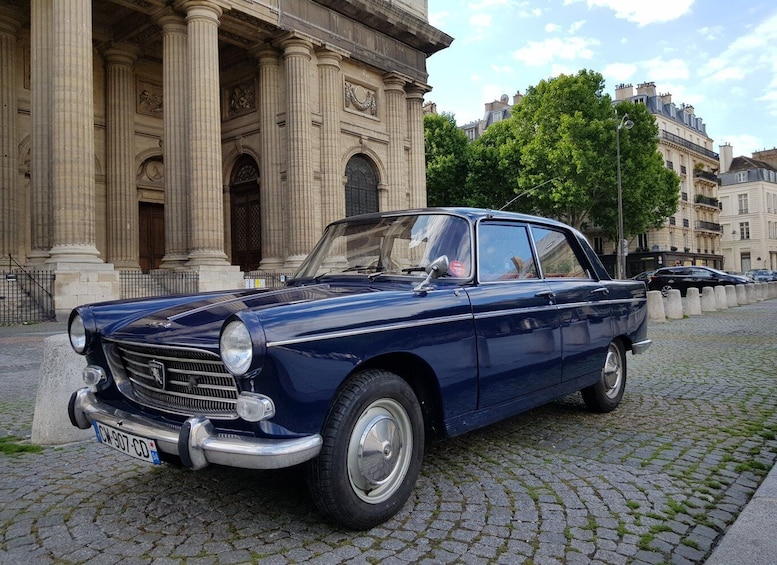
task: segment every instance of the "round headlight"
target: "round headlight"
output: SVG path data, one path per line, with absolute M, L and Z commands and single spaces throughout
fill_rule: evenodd
M 223 330 L 220 339 L 220 355 L 226 367 L 231 373 L 239 376 L 245 374 L 248 370 L 251 364 L 253 356 L 253 346 L 251 336 L 249 330 L 242 321 L 236 320 L 227 324 Z
M 79 354 L 83 354 L 86 348 L 87 339 L 85 326 L 81 317 L 79 314 L 75 314 L 70 320 L 69 331 L 69 337 L 72 348 Z

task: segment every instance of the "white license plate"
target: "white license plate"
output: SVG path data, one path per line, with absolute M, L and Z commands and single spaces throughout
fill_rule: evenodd
M 93 426 L 98 441 L 123 453 L 132 457 L 158 465 L 161 464 L 155 441 L 154 440 L 135 435 L 102 423 L 97 422 L 93 422 Z

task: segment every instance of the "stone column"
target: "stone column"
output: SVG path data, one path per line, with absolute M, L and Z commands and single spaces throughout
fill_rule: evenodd
M 188 87 L 187 30 L 185 21 L 179 16 L 170 12 L 157 19 L 163 30 L 163 153 L 165 173 L 164 211 L 165 219 L 165 254 L 161 267 L 167 269 L 182 268 L 188 260 L 189 242 L 189 203 L 187 191 L 188 183 Z
M 116 268 L 134 270 L 139 270 L 139 217 L 134 158 L 135 153 L 134 146 L 134 66 L 137 56 L 131 48 L 111 47 L 103 53 L 106 62 L 107 94 L 106 98 L 107 184 L 107 258 Z
M 406 81 L 403 77 L 394 73 L 384 75 L 384 87 L 386 99 L 386 120 L 389 139 L 387 170 L 387 182 L 388 186 L 387 205 L 389 210 L 403 209 L 409 207 L 407 191 L 407 166 L 405 160 L 405 131 L 407 122 L 405 94 L 404 87 Z
M 344 168 L 341 163 L 340 136 L 340 111 L 342 103 L 343 86 L 339 71 L 342 55 L 330 49 L 322 49 L 317 52 L 320 82 L 319 90 L 320 94 L 322 119 L 321 134 L 322 219 L 323 226 L 345 216 L 345 193 L 343 184 Z
M 95 170 L 92 26 L 92 9 L 90 0 L 70 0 L 66 2 L 53 2 L 51 110 L 51 169 L 53 244 L 48 262 L 55 265 L 101 262 L 96 246 L 95 227 Z
M 227 265 L 227 257 L 224 251 L 224 221 L 222 191 L 222 164 L 219 77 L 218 42 L 218 27 L 222 9 L 214 2 L 192 0 L 184 3 L 188 31 L 189 101 L 189 162 L 191 235 L 188 265 Z
M 16 182 L 18 176 L 17 151 L 17 129 L 16 125 L 17 111 L 16 42 L 17 23 L 4 17 L 0 22 L 0 125 L 0 196 L 0 259 L 5 258 L 17 248 L 16 241 L 17 232 Z
M 292 269 L 300 265 L 305 256 L 310 250 L 320 232 L 320 212 L 314 209 L 314 202 L 311 153 L 312 155 L 309 68 L 312 46 L 310 42 L 298 37 L 292 37 L 282 42 L 286 72 L 287 102 L 286 122 L 288 145 L 287 151 L 288 219 L 288 252 L 285 268 Z
M 52 17 L 53 3 L 49 0 L 31 0 L 31 161 L 30 165 L 31 219 L 31 249 L 26 262 L 31 266 L 41 266 L 48 259 L 51 246 L 51 203 L 50 184 L 51 132 L 50 127 L 51 119 Z
M 279 53 L 269 46 L 264 46 L 255 53 L 259 63 L 260 147 L 259 165 L 260 172 L 261 236 L 262 253 L 261 268 L 268 270 L 281 270 L 286 255 L 284 231 L 287 222 L 283 221 L 283 200 L 280 171 L 281 163 L 280 131 L 277 125 L 277 116 L 280 111 Z
M 71 309 L 80 304 L 119 298 L 119 273 L 100 259 L 96 246 L 95 227 L 95 174 L 92 24 L 92 9 L 90 0 L 69 0 L 52 2 L 51 81 L 51 168 L 50 175 L 52 210 L 52 245 L 47 263 L 56 273 L 54 292 L 55 311 L 58 320 L 65 320 Z
M 426 207 L 427 203 L 425 159 L 425 146 L 423 116 L 423 96 L 428 90 L 416 85 L 407 88 L 407 104 L 408 128 L 410 140 L 409 176 L 409 206 L 415 208 Z

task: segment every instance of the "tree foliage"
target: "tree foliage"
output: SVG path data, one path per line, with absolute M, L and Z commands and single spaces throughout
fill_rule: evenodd
M 613 241 L 617 239 L 618 212 L 617 151 L 620 147 L 621 181 L 625 238 L 629 238 L 662 225 L 677 209 L 680 180 L 676 173 L 666 168 L 658 148 L 658 128 L 654 118 L 644 105 L 622 102 L 613 108 L 611 97 L 604 93 L 604 80 L 598 72 L 582 70 L 575 75 L 560 75 L 529 88 L 519 104 L 514 107 L 511 118 L 492 125 L 471 145 L 451 114 L 428 115 L 424 118 L 427 162 L 427 187 L 430 205 L 466 205 L 499 209 L 510 203 L 509 209 L 555 218 L 581 229 L 597 227 Z M 623 117 L 626 113 L 633 125 L 629 130 Z
M 426 165 L 427 200 L 429 206 L 453 206 L 465 204 L 466 182 L 469 151 L 469 140 L 464 132 L 456 124 L 453 114 L 443 113 L 441 114 L 425 114 L 424 119 L 424 130 Z
M 516 137 L 521 148 L 521 165 L 518 184 L 524 189 L 537 188 L 530 193 L 529 204 L 539 214 L 556 218 L 582 229 L 586 223 L 598 226 L 613 240 L 617 239 L 617 152 L 616 135 L 620 138 L 621 168 L 625 236 L 635 235 L 662 224 L 668 216 L 676 211 L 680 177 L 664 167 L 662 157 L 657 150 L 658 132 L 654 118 L 644 106 L 625 101 L 613 108 L 611 98 L 604 93 L 604 81 L 599 73 L 582 69 L 577 75 L 562 75 L 530 87 L 513 114 Z M 632 129 L 619 128 L 624 113 L 628 113 L 633 125 Z
M 514 128 L 509 120 L 493 123 L 471 146 L 466 185 L 467 189 L 466 202 L 469 206 L 500 209 L 514 199 L 519 188 L 517 174 L 520 167 L 520 153 L 515 136 Z

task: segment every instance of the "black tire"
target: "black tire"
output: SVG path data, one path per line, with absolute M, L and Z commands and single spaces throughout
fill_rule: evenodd
M 612 411 L 620 404 L 625 391 L 627 372 L 627 367 L 625 351 L 623 345 L 618 339 L 609 344 L 599 379 L 596 383 L 582 390 L 581 394 L 586 405 L 590 410 L 603 413 Z
M 322 430 L 323 444 L 320 454 L 308 465 L 308 484 L 316 506 L 325 517 L 340 525 L 356 530 L 365 530 L 382 523 L 398 512 L 412 493 L 420 470 L 424 451 L 424 423 L 418 400 L 412 388 L 402 379 L 391 372 L 380 370 L 367 370 L 349 379 L 341 389 L 330 407 Z

